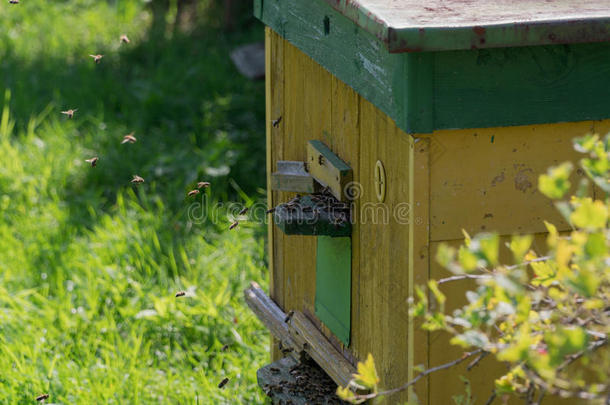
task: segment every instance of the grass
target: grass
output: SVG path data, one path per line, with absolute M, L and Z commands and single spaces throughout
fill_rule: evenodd
M 240 78 L 227 55 L 238 44 L 262 39 L 262 28 L 247 17 L 239 21 L 240 31 L 224 32 L 203 0 L 199 18 L 185 29 L 174 24 L 171 4 L 160 28 L 147 3 L 134 0 L 108 1 L 78 0 L 64 1 L 26 0 L 17 5 L 0 4 L 0 104 L 0 382 L 0 404 L 33 403 L 36 394 L 50 393 L 49 402 L 71 404 L 108 403 L 126 404 L 171 403 L 264 403 L 254 373 L 268 358 L 268 335 L 243 303 L 241 291 L 252 280 L 265 284 L 264 225 L 246 221 L 235 231 L 228 231 L 231 217 L 228 207 L 218 209 L 216 221 L 195 219 L 193 201 L 184 196 L 198 179 L 213 182 L 200 201 L 210 206 L 220 201 L 237 201 L 250 204 L 264 197 L 264 84 Z M 122 135 L 135 130 L 138 143 L 121 145 Z M 130 185 L 131 174 L 140 174 L 147 182 L 137 187 Z M 79 108 L 72 121 L 58 112 L 68 108 Z M 83 160 L 99 155 L 98 167 L 90 168 Z M 105 54 L 101 64 L 95 65 L 88 54 Z M 117 38 L 126 32 L 132 43 L 121 46 Z M 231 379 L 224 389 L 216 387 L 225 376 Z M 188 291 L 187 297 L 175 299 L 177 290 Z

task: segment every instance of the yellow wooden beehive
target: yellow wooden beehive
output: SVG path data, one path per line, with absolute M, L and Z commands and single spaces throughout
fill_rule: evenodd
M 533 234 L 539 249 L 544 250 L 545 219 L 558 225 L 561 230 L 570 229 L 549 200 L 537 191 L 537 177 L 553 164 L 577 158 L 571 140 L 588 132 L 607 133 L 610 129 L 610 43 L 610 10 L 603 0 L 570 1 L 566 0 L 499 2 L 490 0 L 421 2 L 414 0 L 255 0 L 255 14 L 266 24 L 267 144 L 270 206 L 293 199 L 295 192 L 273 190 L 272 176 L 281 161 L 308 162 L 308 142 L 318 139 L 351 169 L 351 235 L 340 254 L 348 253 L 348 277 L 329 291 L 319 281 L 327 259 L 337 268 L 346 264 L 332 257 L 337 242 L 328 236 L 290 235 L 270 224 L 270 296 L 283 312 L 297 311 L 300 327 L 274 326 L 271 331 L 297 345 L 305 328 L 313 327 L 326 342 L 305 347 L 337 383 L 344 383 L 349 367 L 373 353 L 383 388 L 393 388 L 413 378 L 415 365 L 431 367 L 459 357 L 460 349 L 450 346 L 446 337 L 422 331 L 409 316 L 407 302 L 415 286 L 448 274 L 434 259 L 439 243 L 462 244 L 462 228 L 471 234 L 494 230 L 506 238 L 512 234 Z M 462 368 L 438 373 L 417 383 L 413 390 L 385 399 L 390 404 L 417 398 L 420 404 L 452 404 L 452 395 L 463 393 Z M 479 402 L 489 397 L 498 366 L 490 363 L 467 373 Z M 448 302 L 461 303 L 467 285 L 450 286 Z M 349 312 L 325 315 L 323 306 L 330 303 Z M 332 368 L 325 356 L 348 365 Z M 283 354 L 274 346 L 274 361 Z

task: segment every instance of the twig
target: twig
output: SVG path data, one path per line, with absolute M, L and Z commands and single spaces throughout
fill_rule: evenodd
M 462 274 L 449 277 L 438 280 L 438 285 L 448 282 L 464 280 L 469 279 L 482 279 L 491 278 L 495 272 L 489 272 L 492 274 Z M 531 260 L 522 262 L 522 263 L 504 267 L 508 270 L 511 270 L 534 263 L 548 260 L 552 257 L 548 256 L 545 256 L 537 258 Z
M 495 400 L 496 396 L 496 392 L 494 390 L 491 395 L 485 403 L 484 405 L 491 405 L 494 400 Z
M 489 354 L 490 353 L 486 351 L 478 355 L 467 367 L 467 371 L 469 371 L 473 368 L 478 365 L 479 362 Z
M 543 400 L 546 393 L 546 389 L 542 388 L 538 400 L 535 405 L 541 405 L 542 401 Z
M 354 400 L 361 401 L 372 399 L 381 396 L 388 396 L 405 390 L 416 383 L 421 379 L 432 373 L 456 366 L 472 356 L 480 354 L 484 350 L 478 349 L 471 352 L 466 352 L 459 358 L 450 362 L 428 369 L 422 372 L 410 381 L 397 388 L 392 389 L 375 393 L 355 395 Z

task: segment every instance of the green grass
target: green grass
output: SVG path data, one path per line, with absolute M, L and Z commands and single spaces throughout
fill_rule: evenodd
M 0 4 L 0 127 L 0 404 L 33 403 L 34 396 L 48 391 L 52 403 L 182 404 L 263 403 L 254 372 L 268 359 L 268 335 L 243 303 L 242 290 L 252 280 L 265 284 L 264 225 L 249 221 L 230 233 L 228 208 L 219 209 L 217 221 L 196 221 L 189 217 L 193 202 L 184 195 L 198 179 L 213 182 L 204 197 L 211 205 L 218 201 L 254 202 L 264 197 L 264 91 L 262 82 L 250 82 L 238 76 L 227 55 L 238 44 L 262 39 L 262 28 L 247 17 L 240 20 L 240 31 L 225 33 L 201 4 L 199 19 L 186 30 L 174 29 L 171 7 L 160 29 L 144 1 L 66 1 L 24 0 L 18 5 Z M 135 130 L 138 143 L 121 146 L 121 136 Z M 68 120 L 58 112 L 68 108 L 79 108 L 73 120 Z M 130 184 L 131 174 L 139 174 L 147 181 L 136 188 Z M 98 167 L 90 168 L 83 159 L 99 155 Z M 88 56 L 92 52 L 106 55 L 98 66 Z M 120 46 L 117 38 L 126 32 L 133 42 Z M 223 390 L 216 387 L 225 376 L 231 380 Z M 175 299 L 178 289 L 190 292 L 186 298 Z

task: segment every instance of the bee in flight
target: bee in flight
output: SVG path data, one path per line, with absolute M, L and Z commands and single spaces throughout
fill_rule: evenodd
M 133 180 L 132 178 L 131 182 L 137 184 L 145 182 L 145 180 L 141 177 L 138 175 L 133 175 Z
M 134 132 L 132 132 L 124 136 L 122 141 L 121 144 L 130 143 L 134 144 L 137 140 L 135 136 L 134 137 Z
M 278 127 L 281 122 L 282 118 L 282 116 L 278 117 L 277 119 L 273 120 L 272 121 L 272 126 L 276 128 Z
M 94 54 L 96 55 L 88 55 L 93 59 L 96 64 L 99 64 L 104 56 L 105 55 L 98 54 Z
M 9 0 L 9 3 L 12 4 L 19 4 L 19 0 Z
M 190 191 L 189 191 L 187 195 L 190 197 L 191 196 L 193 196 L 198 194 L 201 192 L 197 189 L 195 189 Z
M 238 215 L 245 215 L 248 211 L 248 207 L 244 207 L 239 213 Z
M 222 388 L 229 382 L 229 378 L 225 378 L 218 384 L 218 388 Z
M 49 394 L 45 394 L 47 393 L 39 395 L 35 398 L 37 402 L 43 401 L 49 398 Z
M 120 36 L 120 39 L 121 43 L 126 43 L 126 44 L 130 43 L 130 41 L 128 37 L 126 37 L 128 36 L 124 34 Z
M 176 297 L 182 297 L 186 295 L 186 292 L 184 291 L 180 291 L 176 293 L 175 296 Z
M 93 157 L 93 158 L 85 160 L 87 163 L 91 164 L 92 167 L 96 167 L 97 163 L 99 159 L 98 157 Z
M 239 224 L 239 223 L 240 222 L 236 221 L 234 222 L 230 225 L 229 230 L 232 230 L 236 228 Z
M 79 110 L 77 109 L 69 109 L 65 111 L 61 111 L 61 114 L 67 115 L 68 119 L 72 119 L 74 115 L 75 112 Z
M 210 183 L 208 182 L 198 182 L 197 184 L 197 188 L 199 189 L 206 188 L 210 186 Z

